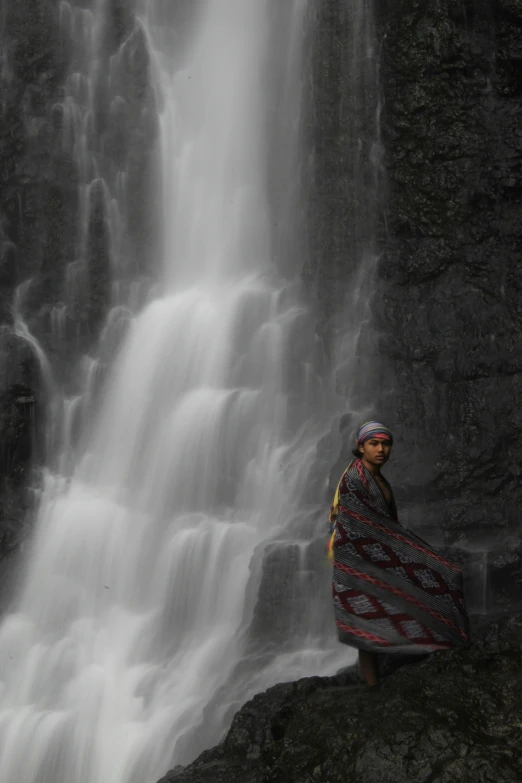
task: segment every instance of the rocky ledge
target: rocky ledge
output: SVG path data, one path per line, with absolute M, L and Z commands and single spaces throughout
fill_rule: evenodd
M 403 666 L 384 678 L 376 689 L 367 689 L 352 671 L 329 678 L 314 678 L 276 686 L 250 700 L 235 717 L 229 733 L 220 745 L 202 754 L 191 766 L 169 772 L 159 783 L 339 783 L 498 783 L 522 781 L 522 747 L 520 740 L 522 721 L 522 615 L 490 622 L 477 630 L 473 644 L 468 651 L 435 654 L 419 662 Z

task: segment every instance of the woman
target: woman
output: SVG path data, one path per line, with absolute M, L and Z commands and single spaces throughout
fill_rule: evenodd
M 343 474 L 335 495 L 330 517 L 333 528 L 330 543 L 330 551 L 334 561 L 333 578 L 333 593 L 336 621 L 340 641 L 358 648 L 361 672 L 368 686 L 377 685 L 377 653 L 409 653 L 414 655 L 469 645 L 469 623 L 464 601 L 462 572 L 420 538 L 399 524 L 392 488 L 381 473 L 381 468 L 389 459 L 393 442 L 391 431 L 379 422 L 370 421 L 363 425 L 357 435 L 355 458 Z

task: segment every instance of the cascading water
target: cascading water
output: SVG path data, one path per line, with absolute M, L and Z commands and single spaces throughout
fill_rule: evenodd
M 0 627 L 0 780 L 32 783 L 152 783 L 173 763 L 183 763 L 220 737 L 230 717 L 230 706 L 278 680 L 334 671 L 347 657 L 324 628 L 305 546 L 291 543 L 299 520 L 305 519 L 303 538 L 311 533 L 310 511 L 299 507 L 314 458 L 314 445 L 328 426 L 319 416 L 309 417 L 318 393 L 313 378 L 313 341 L 304 353 L 306 361 L 295 361 L 296 345 L 313 332 L 297 286 L 281 278 L 270 257 L 283 243 L 273 227 L 268 178 L 268 157 L 275 143 L 290 150 L 299 126 L 286 120 L 269 129 L 267 119 L 274 87 L 294 108 L 299 105 L 296 61 L 270 60 L 274 25 L 284 21 L 293 43 L 302 35 L 307 9 L 306 0 L 294 0 L 280 16 L 271 0 L 207 0 L 193 5 L 191 44 L 184 46 L 183 57 L 169 49 L 176 37 L 167 35 L 169 7 L 153 0 L 144 6 L 142 21 L 154 65 L 160 113 L 164 219 L 163 267 L 158 269 L 156 295 L 131 324 L 104 388 L 101 409 L 86 429 L 74 470 L 47 474 L 25 579 L 12 610 Z M 270 649 L 255 636 L 261 622 L 255 603 L 263 561 L 276 541 L 285 543 L 301 579 L 300 598 L 308 603 L 306 623 L 289 643 Z M 281 199 L 287 215 L 297 187 L 292 182 Z M 113 303 L 121 305 L 121 288 L 113 287 Z M 295 373 L 289 386 L 285 369 L 291 364 Z
M 351 278 L 345 307 L 339 310 L 340 323 L 337 327 L 338 382 L 343 387 L 352 407 L 358 409 L 358 420 L 363 421 L 373 414 L 371 400 L 368 390 L 372 382 L 373 335 L 371 325 L 371 301 L 375 285 L 375 277 L 379 256 L 376 240 L 379 233 L 379 220 L 381 216 L 383 179 L 382 146 L 380 123 L 381 105 L 379 91 L 379 59 L 374 23 L 373 0 L 355 0 L 347 12 L 350 17 L 347 50 L 350 54 L 345 92 L 347 96 L 347 131 L 350 137 L 347 146 L 349 151 L 352 218 L 350 224 Z
M 313 107 L 315 112 L 314 137 L 315 176 L 309 206 L 311 252 L 307 266 L 309 285 L 315 284 L 324 313 L 321 330 L 337 371 L 338 390 L 348 403 L 342 413 L 352 413 L 344 419 L 343 427 L 350 439 L 361 420 L 378 415 L 372 406 L 373 386 L 382 382 L 375 374 L 374 350 L 375 335 L 371 326 L 372 304 L 379 254 L 377 238 L 385 236 L 384 207 L 385 182 L 380 122 L 381 106 L 379 80 L 380 55 L 374 15 L 374 0 L 354 0 L 348 3 L 338 0 L 316 2 L 317 18 L 314 35 Z M 347 441 L 342 467 L 351 456 Z

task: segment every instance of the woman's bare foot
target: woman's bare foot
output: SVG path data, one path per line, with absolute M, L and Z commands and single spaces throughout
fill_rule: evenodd
M 375 687 L 378 683 L 377 660 L 377 656 L 375 653 L 359 650 L 359 665 L 361 674 L 364 680 L 369 687 Z

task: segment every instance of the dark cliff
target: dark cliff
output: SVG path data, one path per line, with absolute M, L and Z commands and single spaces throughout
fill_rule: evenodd
M 435 541 L 456 546 L 470 571 L 470 594 L 477 610 L 488 611 L 522 602 L 522 557 L 520 520 L 522 443 L 522 208 L 522 4 L 516 0 L 422 0 L 377 2 L 381 54 L 382 128 L 387 178 L 386 228 L 381 237 L 381 257 L 373 312 L 378 341 L 377 411 L 396 430 L 395 469 L 389 473 L 397 486 L 404 519 Z
M 2 458 L 0 468 L 0 556 L 10 552 L 17 544 L 22 533 L 24 516 L 28 505 L 27 486 L 38 437 L 37 424 L 45 404 L 45 389 L 37 356 L 28 341 L 15 332 L 18 309 L 15 291 L 21 283 L 38 273 L 43 290 L 49 290 L 72 251 L 76 204 L 75 183 L 70 160 L 65 159 L 58 143 L 57 120 L 52 108 L 62 93 L 66 70 L 66 55 L 59 36 L 57 5 L 49 0 L 36 0 L 30 3 L 22 0 L 5 8 L 2 15 L 2 65 L 0 78 L 2 93 L 2 130 L 0 141 L 0 436 Z
M 315 188 L 324 244 L 310 262 L 318 289 L 328 306 L 321 329 L 327 341 L 359 324 L 358 353 L 350 375 L 340 372 L 337 385 L 357 414 L 346 416 L 341 423 L 344 446 L 332 473 L 330 492 L 351 455 L 353 432 L 362 417 L 385 420 L 395 433 L 395 448 L 387 474 L 396 490 L 401 520 L 434 543 L 450 549 L 451 556 L 466 568 L 471 610 L 486 612 L 522 603 L 522 548 L 518 507 L 521 496 L 522 261 L 522 129 L 522 5 L 514 0 L 397 0 L 374 0 L 374 48 L 367 51 L 377 60 L 377 90 L 359 90 L 358 112 L 350 119 L 350 96 L 355 88 L 350 77 L 349 56 L 354 17 L 325 2 L 315 59 L 315 83 L 323 85 L 315 100 Z M 356 141 L 361 159 L 360 171 L 347 167 L 347 154 Z M 354 213 L 354 188 L 364 193 Z M 373 242 L 366 235 L 368 223 L 376 227 Z M 332 175 L 334 158 L 339 158 L 337 178 Z M 324 443 L 323 464 L 332 455 Z
M 165 776 L 160 783 L 363 783 L 490 783 L 514 783 L 522 777 L 522 756 L 519 744 L 519 724 L 522 717 L 522 703 L 517 693 L 521 686 L 522 642 L 522 621 L 520 617 L 492 624 L 479 631 L 476 641 L 467 653 L 436 653 L 424 661 L 405 666 L 384 678 L 378 688 L 370 689 L 358 683 L 355 675 L 348 673 L 329 678 L 316 678 L 276 686 L 247 703 L 236 716 L 224 741 L 185 769 L 178 768 Z

